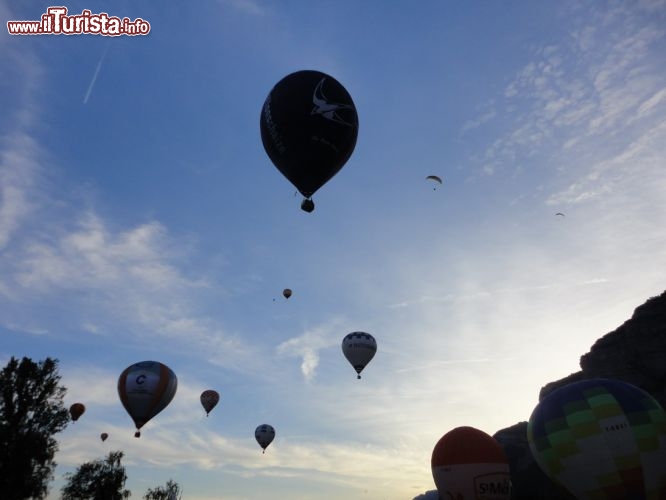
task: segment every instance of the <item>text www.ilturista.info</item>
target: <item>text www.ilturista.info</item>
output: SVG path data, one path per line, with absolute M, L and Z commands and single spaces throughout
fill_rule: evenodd
M 120 36 L 125 35 L 132 36 L 150 34 L 150 23 L 140 18 L 133 21 L 126 17 L 121 19 L 115 16 L 110 16 L 106 13 L 94 14 L 89 10 L 83 10 L 81 14 L 75 15 L 68 15 L 68 9 L 63 6 L 54 6 L 48 8 L 39 21 L 7 21 L 8 32 L 12 35 L 58 35 L 62 34 L 69 35 L 90 34 L 108 36 Z

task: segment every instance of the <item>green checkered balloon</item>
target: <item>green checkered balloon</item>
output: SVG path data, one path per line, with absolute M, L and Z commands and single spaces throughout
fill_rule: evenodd
M 553 391 L 538 404 L 530 418 L 527 431 L 529 445 L 536 462 L 549 477 L 564 487 L 580 500 L 666 500 L 666 413 L 656 400 L 644 391 L 628 383 L 609 379 L 591 379 L 570 384 Z

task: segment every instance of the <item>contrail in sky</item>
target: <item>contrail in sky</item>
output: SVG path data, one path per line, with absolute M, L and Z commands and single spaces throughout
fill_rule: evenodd
M 102 64 L 107 52 L 110 45 L 107 44 L 101 57 L 98 63 L 95 71 L 83 101 L 83 104 L 86 104 L 89 98 L 101 68 Z

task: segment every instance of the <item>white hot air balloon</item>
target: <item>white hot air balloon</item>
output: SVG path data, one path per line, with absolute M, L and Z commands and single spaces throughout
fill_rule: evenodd
M 357 379 L 361 378 L 360 373 L 373 358 L 377 350 L 377 344 L 373 336 L 364 332 L 353 332 L 346 335 L 342 342 L 342 350 L 345 357 L 357 372 Z

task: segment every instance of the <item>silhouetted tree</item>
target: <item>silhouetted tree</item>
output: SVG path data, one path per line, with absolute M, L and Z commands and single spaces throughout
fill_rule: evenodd
M 144 496 L 144 500 L 182 500 L 182 491 L 178 483 L 174 482 L 173 480 L 169 479 L 164 487 L 162 486 L 158 487 L 154 489 L 149 489 Z
M 16 358 L 12 357 L 0 373 L 0 496 L 6 500 L 42 499 L 47 495 L 49 482 L 52 478 L 56 463 L 53 458 L 59 446 L 53 436 L 67 427 L 70 415 L 62 402 L 67 388 L 59 385 L 58 360 L 48 358 L 37 363 L 26 357 L 19 362 Z
M 127 478 L 124 466 L 121 465 L 121 460 L 124 455 L 123 451 L 112 451 L 106 458 L 84 463 L 73 473 L 66 474 L 67 483 L 62 489 L 62 500 L 120 500 L 131 496 L 131 491 L 123 489 Z

